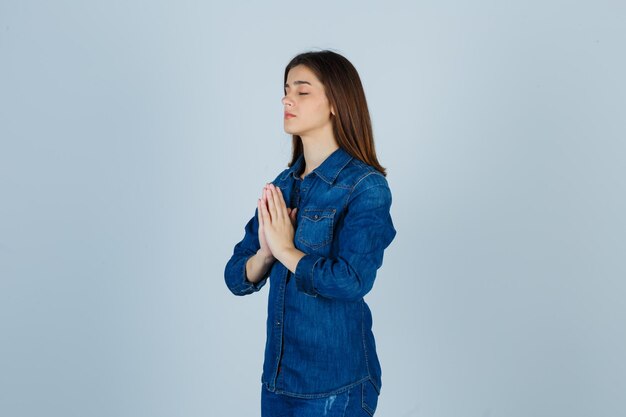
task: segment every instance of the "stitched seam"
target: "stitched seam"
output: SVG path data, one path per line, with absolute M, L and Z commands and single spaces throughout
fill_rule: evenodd
M 374 410 L 371 408 L 369 406 L 365 401 L 365 384 L 364 382 L 361 386 L 361 404 L 363 409 L 369 414 L 373 416 L 374 414 Z
M 275 335 L 276 340 L 277 338 L 279 348 L 278 355 L 275 361 L 274 369 L 273 374 L 271 379 L 272 383 L 272 386 L 276 387 L 278 380 L 278 369 L 283 356 L 283 345 L 284 335 L 283 337 L 284 326 L 281 326 L 281 330 L 277 332 L 279 334 Z M 280 295 L 278 299 L 279 304 L 282 304 L 282 309 L 276 313 L 280 321 L 284 322 L 284 311 L 285 307 L 284 298 L 285 280 L 281 278 L 279 286 L 279 293 Z
M 368 374 L 368 378 L 372 379 L 371 378 L 369 362 L 368 354 L 366 345 L 365 340 L 364 318 L 364 301 L 365 300 L 361 299 L 361 314 L 362 312 L 361 318 L 362 336 L 362 340 L 366 365 L 367 370 Z
M 368 176 L 371 175 L 375 175 L 377 174 L 382 176 L 383 175 L 375 171 L 373 172 L 369 172 L 365 173 L 362 177 L 359 178 L 352 188 L 345 203 L 343 208 L 345 209 L 347 207 L 348 203 L 351 199 L 352 195 L 358 186 L 359 183 Z M 379 186 L 385 186 L 382 184 L 375 184 L 362 190 L 359 192 L 364 192 L 372 188 Z
M 325 245 L 326 245 L 332 241 L 332 237 L 334 224 L 333 219 L 332 217 L 324 217 L 324 219 L 330 219 L 329 226 L 330 232 L 326 235 L 328 235 L 327 239 L 321 243 L 318 243 L 310 242 L 306 240 L 302 237 L 302 233 L 299 234 L 299 241 L 304 244 L 305 244 L 313 249 L 316 249 Z M 303 229 L 298 229 L 301 230 Z
M 306 399 L 322 398 L 331 395 L 339 394 L 344 392 L 370 379 L 368 377 L 364 377 L 358 381 L 329 392 L 322 393 L 316 394 L 304 394 L 294 393 L 282 390 L 276 390 L 276 394 L 277 393 L 283 394 L 299 398 L 308 398 Z
M 328 243 L 332 242 L 334 225 L 334 218 L 336 213 L 336 209 L 305 209 L 305 213 L 318 211 L 330 213 L 321 216 L 318 222 L 320 222 L 324 219 L 330 219 L 330 223 L 329 227 L 330 231 L 327 238 L 324 242 L 320 243 L 310 242 L 306 240 L 302 237 L 303 232 L 301 227 L 298 227 L 298 241 L 308 246 L 313 249 L 317 249 L 328 244 Z M 309 217 L 303 213 L 302 217 L 306 218 L 310 221 L 317 222 Z
M 353 159 L 353 158 L 350 154 L 348 159 L 342 166 L 338 168 L 335 174 L 332 178 L 327 178 L 323 175 L 320 173 L 316 173 L 318 177 L 327 183 L 332 186 L 333 183 L 336 179 L 340 173 Z
M 311 267 L 310 273 L 309 274 L 311 290 L 314 293 L 312 294 L 308 294 L 315 297 L 317 296 L 317 290 L 314 285 L 313 277 L 313 273 L 315 266 L 322 258 L 321 257 L 317 257 L 319 258 L 315 261 Z

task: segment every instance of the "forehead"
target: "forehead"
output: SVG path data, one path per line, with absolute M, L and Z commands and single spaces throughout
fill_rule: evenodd
M 286 82 L 290 87 L 294 86 L 294 81 L 307 81 L 314 87 L 321 86 L 321 84 L 313 72 L 307 67 L 301 64 L 290 69 L 288 73 Z M 308 84 L 300 84 L 305 86 Z M 298 82 L 295 86 L 298 86 Z

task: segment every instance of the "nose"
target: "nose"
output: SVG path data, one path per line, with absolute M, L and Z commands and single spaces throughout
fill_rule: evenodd
M 293 104 L 292 100 L 286 96 L 284 96 L 281 100 L 281 101 L 284 106 L 292 106 Z

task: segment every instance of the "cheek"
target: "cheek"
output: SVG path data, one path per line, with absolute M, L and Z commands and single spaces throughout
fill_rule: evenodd
M 330 107 L 327 102 L 319 102 L 315 107 L 315 112 L 318 118 L 326 118 L 330 112 Z

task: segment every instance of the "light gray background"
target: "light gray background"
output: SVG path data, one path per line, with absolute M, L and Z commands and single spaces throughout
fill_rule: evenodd
M 258 416 L 267 291 L 241 298 L 230 295 L 223 281 L 223 268 L 253 211 L 262 186 L 287 165 L 291 138 L 283 131 L 281 98 L 284 65 L 298 52 L 330 48 L 348 57 L 360 72 L 370 107 L 379 158 L 389 172 L 397 237 L 387 252 L 373 291 L 368 295 L 383 372 L 383 389 L 377 416 L 482 417 L 606 417 L 626 414 L 626 265 L 625 261 L 626 123 L 626 7 L 621 1 L 427 2 L 302 2 L 28 1 L 0 1 L 0 416 L 23 416 Z

